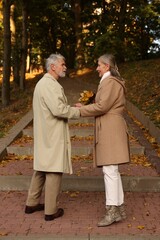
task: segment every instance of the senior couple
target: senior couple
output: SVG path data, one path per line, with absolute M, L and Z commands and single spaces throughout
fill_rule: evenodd
M 94 160 L 94 166 L 101 167 L 104 175 L 105 191 L 105 197 L 106 201 L 103 218 L 96 224 L 100 227 L 109 225 L 116 222 L 126 219 L 126 212 L 124 206 L 124 194 L 120 174 L 118 170 L 118 165 L 122 163 L 127 163 L 129 160 L 128 137 L 126 125 L 123 115 L 125 104 L 125 89 L 124 82 L 120 75 L 113 55 L 107 54 L 102 55 L 98 60 L 97 70 L 101 79 L 97 91 L 94 103 L 84 106 L 78 102 L 74 108 L 67 104 L 67 100 L 63 88 L 57 80 L 61 77 L 65 77 L 66 73 L 66 69 L 65 58 L 59 54 L 51 54 L 46 61 L 46 69 L 47 71 L 37 84 L 34 91 L 33 101 L 34 137 L 34 171 L 28 193 L 25 209 L 25 214 L 31 214 L 35 212 L 44 210 L 44 220 L 50 221 L 63 216 L 64 210 L 58 207 L 57 199 L 60 192 L 63 172 L 72 174 L 71 151 L 71 147 L 68 123 L 68 119 L 83 117 L 95 117 L 95 129 Z M 42 191 L 45 185 L 44 205 L 40 203 L 40 199 Z

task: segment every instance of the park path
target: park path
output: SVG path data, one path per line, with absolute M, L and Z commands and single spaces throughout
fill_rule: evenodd
M 155 150 L 146 139 L 140 128 L 126 111 L 125 118 L 129 128 L 130 138 L 130 148 L 132 156 L 132 160 L 130 163 L 121 165 L 120 170 L 123 182 L 125 194 L 125 201 L 128 218 L 124 221 L 105 228 L 97 228 L 97 222 L 104 213 L 104 191 L 103 178 L 101 168 L 92 168 L 93 135 L 94 118 L 81 118 L 77 120 L 70 120 L 69 122 L 72 145 L 72 158 L 74 174 L 70 176 L 66 174 L 63 176 L 62 191 L 59 197 L 59 205 L 64 208 L 65 212 L 63 217 L 52 222 L 45 222 L 43 216 L 43 212 L 39 212 L 29 215 L 24 214 L 24 208 L 31 176 L 33 172 L 32 166 L 33 160 L 33 140 L 32 117 L 32 112 L 26 115 L 12 133 L 12 138 L 19 135 L 20 137 L 8 144 L 6 148 L 7 154 L 0 164 L 0 199 L 1 203 L 0 208 L 1 213 L 0 218 L 0 239 L 44 239 L 91 239 L 118 239 L 129 240 L 154 239 L 158 240 L 160 235 L 160 191 L 159 168 L 146 158 L 150 159 L 151 154 L 156 156 Z M 62 79 L 61 83 L 64 87 L 68 100 L 71 105 L 77 101 L 79 97 L 79 93 L 85 90 L 91 90 L 96 91 L 97 85 L 85 83 L 69 79 Z

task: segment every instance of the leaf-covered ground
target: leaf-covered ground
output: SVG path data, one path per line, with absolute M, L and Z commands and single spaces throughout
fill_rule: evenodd
M 120 71 L 122 75 L 125 79 L 126 80 L 127 94 L 127 98 L 148 116 L 155 123 L 157 127 L 160 127 L 160 59 L 156 59 L 152 60 L 138 61 L 136 62 L 128 63 L 120 65 Z
M 26 89 L 27 90 L 23 91 L 16 87 L 14 83 L 11 80 L 10 87 L 11 90 L 10 95 L 10 100 L 11 98 L 10 105 L 7 107 L 2 107 L 2 104 L 0 104 L 0 138 L 6 135 L 6 134 L 12 126 L 13 126 L 28 112 L 32 105 L 32 103 L 33 91 L 36 83 L 40 77 L 39 75 L 29 74 L 27 74 L 26 77 Z M 1 93 L 1 80 L 0 78 L 0 95 Z M 1 100 L 1 94 L 0 96 L 0 102 Z

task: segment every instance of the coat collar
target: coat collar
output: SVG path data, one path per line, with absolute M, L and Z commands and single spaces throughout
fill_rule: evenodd
M 103 80 L 109 78 L 113 79 L 113 80 L 118 82 L 123 88 L 126 93 L 125 81 L 124 80 L 120 80 L 117 78 L 113 76 L 109 75 L 109 76 L 106 77 L 105 75 L 104 79 L 102 76 L 103 79 L 100 79 Z M 98 86 L 98 90 L 101 89 L 101 88 L 103 84 L 102 85 L 100 80 L 100 82 Z M 104 76 L 104 75 L 103 74 L 103 76 Z
M 49 73 L 45 73 L 45 77 L 48 78 L 49 78 L 57 82 L 57 80 Z
M 106 71 L 108 72 L 105 72 L 100 81 L 100 83 L 106 78 L 110 76 L 111 75 L 110 71 Z

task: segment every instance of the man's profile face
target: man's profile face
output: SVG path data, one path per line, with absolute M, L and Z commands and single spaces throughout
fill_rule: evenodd
M 59 59 L 55 65 L 54 66 L 54 70 L 55 74 L 59 77 L 65 77 L 67 68 L 64 60 L 63 59 Z

